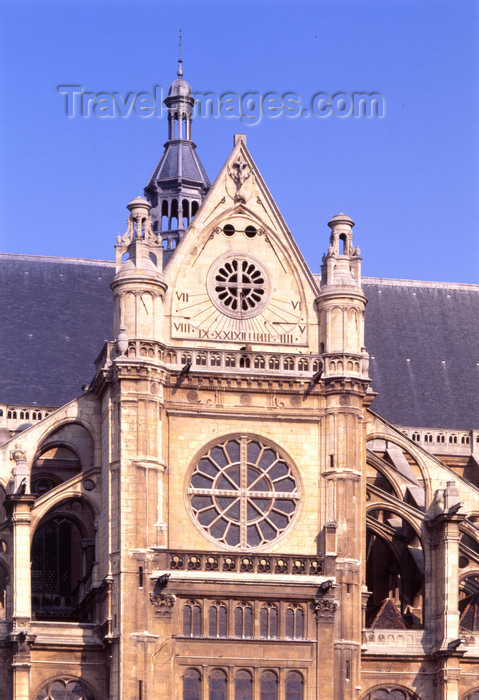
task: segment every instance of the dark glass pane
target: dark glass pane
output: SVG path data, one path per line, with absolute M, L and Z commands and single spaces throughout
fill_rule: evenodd
M 44 526 L 44 588 L 45 592 L 58 592 L 58 555 L 57 532 L 57 525 L 55 521 L 53 521 Z
M 214 605 L 209 608 L 209 637 L 217 637 L 217 609 Z
M 219 610 L 218 629 L 218 637 L 227 637 L 227 608 L 224 606 L 220 606 Z
M 266 541 L 270 541 L 276 537 L 277 531 L 265 520 L 259 523 L 259 527 L 263 535 L 263 537 Z
M 265 671 L 261 676 L 260 681 L 260 700 L 277 700 L 277 678 L 275 674 L 269 671 Z
M 243 608 L 239 606 L 235 610 L 235 616 L 234 620 L 235 628 L 234 626 L 235 632 L 235 637 L 243 637 Z
M 213 502 L 211 497 L 207 496 L 194 496 L 191 501 L 192 507 L 196 510 L 201 510 L 208 507 L 212 505 Z
M 218 506 L 223 509 L 224 513 L 227 517 L 231 519 L 239 522 L 240 518 L 240 502 L 239 498 L 233 499 L 221 498 L 217 498 Z
M 277 458 L 277 455 L 274 451 L 270 449 L 266 449 L 263 453 L 260 462 L 261 467 L 265 469 L 275 462 Z
M 197 637 L 201 636 L 201 609 L 199 605 L 194 605 L 192 613 L 192 636 Z
M 270 608 L 270 638 L 277 638 L 278 634 L 278 612 L 276 608 Z
M 54 700 L 68 700 L 67 690 L 64 681 L 55 681 L 50 684 L 50 697 Z
M 262 540 L 255 525 L 252 525 L 247 527 L 247 539 L 248 545 L 252 547 L 259 546 Z
M 217 496 L 215 500 L 221 511 L 222 510 L 223 511 L 230 507 L 235 501 L 238 501 L 238 499 L 234 497 L 225 496 L 223 497 L 219 497 Z
M 228 522 L 220 517 L 210 528 L 210 533 L 213 537 L 218 538 L 222 538 L 226 529 Z
M 228 465 L 228 461 L 225 454 L 223 449 L 219 447 L 214 447 L 210 452 L 211 458 L 221 467 Z
M 268 512 L 269 508 L 271 504 L 271 499 L 256 498 L 252 498 L 248 500 L 256 510 L 256 518 L 260 514 L 262 515 Z M 255 510 L 250 511 L 253 513 Z
M 303 700 L 303 680 L 300 674 L 296 672 L 291 672 L 287 674 L 285 690 L 286 690 L 286 700 Z
M 255 464 L 256 463 L 261 452 L 261 446 L 256 442 L 250 442 L 247 447 L 247 458 L 248 462 Z
M 284 478 L 279 481 L 274 483 L 274 487 L 275 491 L 280 492 L 285 492 L 289 493 L 295 490 L 295 483 L 292 478 Z
M 230 462 L 238 462 L 240 458 L 240 446 L 238 442 L 234 441 L 230 441 L 227 445 L 226 449 L 230 459 Z
M 244 638 L 251 638 L 253 635 L 253 610 L 249 607 L 244 607 Z
M 294 638 L 294 612 L 292 609 L 288 608 L 285 615 L 285 635 L 288 640 Z
M 219 477 L 215 485 L 215 489 L 222 489 L 233 490 L 239 488 L 240 478 L 240 470 L 238 466 L 227 469 L 225 473 L 222 473 Z
M 200 676 L 199 672 L 194 669 L 188 669 L 185 673 L 183 679 L 183 700 L 200 700 Z
M 287 476 L 289 472 L 287 465 L 283 462 L 278 462 L 269 470 L 268 475 L 272 480 Z
M 262 472 L 256 468 L 249 466 L 248 465 L 247 470 L 247 486 L 249 487 L 261 476 Z
M 235 681 L 234 690 L 235 688 L 234 700 L 252 700 L 252 678 L 250 673 L 242 670 L 238 671 L 235 677 Z
M 295 502 L 287 499 L 284 500 L 279 498 L 275 500 L 275 509 L 283 512 L 289 514 L 293 513 L 295 509 Z
M 196 473 L 191 477 L 191 485 L 195 488 L 211 488 L 213 484 L 213 480 L 212 477 L 206 476 L 202 474 Z
M 209 680 L 209 700 L 226 700 L 226 675 L 223 671 L 219 670 L 215 670 L 211 672 Z
M 268 638 L 268 609 L 266 608 L 262 608 L 260 612 L 260 637 L 263 638 Z
M 72 681 L 67 684 L 66 690 L 67 689 L 68 696 L 67 694 L 68 700 L 76 700 L 84 696 L 84 690 L 81 684 L 75 681 Z
M 192 611 L 191 606 L 185 605 L 183 609 L 183 636 L 191 636 L 192 630 Z
M 218 470 L 216 466 L 212 462 L 206 458 L 200 460 L 198 465 L 201 472 L 212 477 L 216 475 Z
M 296 633 L 295 635 L 297 639 L 303 639 L 304 637 L 304 614 L 303 610 L 297 608 L 296 613 Z
M 269 518 L 276 527 L 281 530 L 285 529 L 289 522 L 287 517 L 279 513 L 275 510 L 272 510 L 269 515 Z
M 198 514 L 198 521 L 203 525 L 208 525 L 212 523 L 218 515 L 218 513 L 214 507 L 211 508 Z
M 230 524 L 226 538 L 226 542 L 231 546 L 235 546 L 239 543 L 240 537 L 240 531 L 239 526 Z

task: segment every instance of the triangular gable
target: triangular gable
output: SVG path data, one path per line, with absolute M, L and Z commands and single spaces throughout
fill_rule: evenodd
M 189 341 L 202 341 L 205 346 L 234 342 L 268 348 L 273 351 L 276 346 L 290 347 L 292 352 L 318 353 L 318 332 L 315 305 L 317 290 L 314 280 L 247 148 L 245 137 L 236 135 L 234 148 L 211 188 L 165 270 L 165 277 L 168 287 L 166 309 L 170 332 L 169 342 L 187 346 Z
M 408 629 L 401 614 L 394 604 L 390 599 L 385 599 L 382 603 L 380 608 L 371 625 L 371 629 Z

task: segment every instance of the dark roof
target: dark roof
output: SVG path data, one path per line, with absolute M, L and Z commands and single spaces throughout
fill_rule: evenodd
M 186 180 L 203 183 L 209 186 L 209 179 L 196 152 L 196 147 L 194 143 L 190 141 L 177 140 L 165 143 L 165 150 L 152 175 L 145 189 L 146 191 L 152 186 L 154 182 L 182 178 Z
M 396 425 L 469 430 L 479 427 L 479 286 L 397 280 L 378 280 L 365 278 L 362 286 L 368 299 L 366 310 L 365 341 L 370 357 L 370 373 L 373 388 L 378 394 L 371 406 L 372 410 Z
M 364 278 L 363 287 L 369 302 L 366 308 L 366 344 L 371 357 L 370 370 L 373 391 L 378 392 L 371 409 L 392 423 L 403 426 L 460 429 L 479 429 L 479 286 Z M 0 348 L 2 363 L 0 374 L 0 403 L 51 406 L 62 405 L 81 393 L 81 387 L 93 377 L 94 363 L 105 339 L 111 338 L 112 311 L 112 294 L 109 286 L 116 268 L 112 262 L 0 254 Z
M 0 402 L 17 405 L 61 406 L 82 393 L 82 385 L 87 384 L 95 372 L 93 363 L 100 351 L 104 340 L 111 337 L 112 319 L 112 295 L 109 285 L 114 276 L 114 263 L 69 259 L 0 254 L 0 355 L 2 359 L 0 373 Z

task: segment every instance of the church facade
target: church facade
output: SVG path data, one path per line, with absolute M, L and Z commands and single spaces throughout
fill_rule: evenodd
M 44 402 L 9 401 L 1 407 L 0 495 L 0 696 L 14 700 L 403 700 L 479 700 L 479 415 L 461 424 L 417 423 L 413 415 L 415 396 L 399 397 L 408 379 L 396 381 L 397 402 L 404 401 L 406 418 L 394 422 L 375 413 L 376 387 L 370 376 L 376 359 L 364 338 L 367 297 L 388 293 L 388 281 L 361 280 L 361 254 L 353 235 L 354 222 L 345 214 L 334 215 L 324 238 L 321 275 L 311 274 L 247 148 L 245 135 L 235 135 L 234 148 L 211 186 L 192 142 L 192 93 L 180 70 L 168 94 L 169 130 L 165 152 L 141 196 L 130 202 L 127 231 L 116 240 L 116 265 L 80 262 L 92 272 L 111 274 L 111 297 L 102 302 L 110 312 L 114 330 L 97 355 L 94 376 L 78 396 L 61 406 L 53 394 Z M 446 295 L 465 293 L 477 303 L 479 289 L 449 285 Z M 461 395 L 478 394 L 473 384 L 457 388 Z M 418 294 L 432 292 L 427 283 L 416 283 Z

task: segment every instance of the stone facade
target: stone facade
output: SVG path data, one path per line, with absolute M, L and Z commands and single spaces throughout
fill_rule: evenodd
M 161 213 L 151 219 L 151 204 L 139 197 L 130 203 L 127 233 L 118 238 L 112 309 L 114 339 L 106 343 L 97 360 L 95 377 L 81 397 L 60 408 L 37 407 L 34 424 L 0 445 L 0 697 L 18 700 L 155 700 L 159 699 L 352 700 L 476 700 L 479 696 L 479 491 L 465 473 L 465 463 L 472 458 L 478 431 L 455 431 L 473 441 L 449 451 L 439 440 L 441 462 L 419 428 L 393 426 L 368 409 L 373 399 L 364 336 L 365 296 L 362 289 L 360 251 L 353 243 L 353 221 L 342 213 L 331 218 L 320 280 L 313 278 L 249 153 L 244 135 L 236 135 L 233 149 L 213 186 L 197 184 L 193 197 L 205 197 L 186 228 L 172 229 L 172 185 L 168 190 L 168 224 L 162 236 Z M 191 152 L 191 112 L 183 117 L 178 105 L 190 105 L 188 87 L 180 75 L 169 95 L 170 141 L 175 141 L 174 121 L 186 120 L 187 152 Z M 161 182 L 149 182 L 158 202 L 166 191 Z

